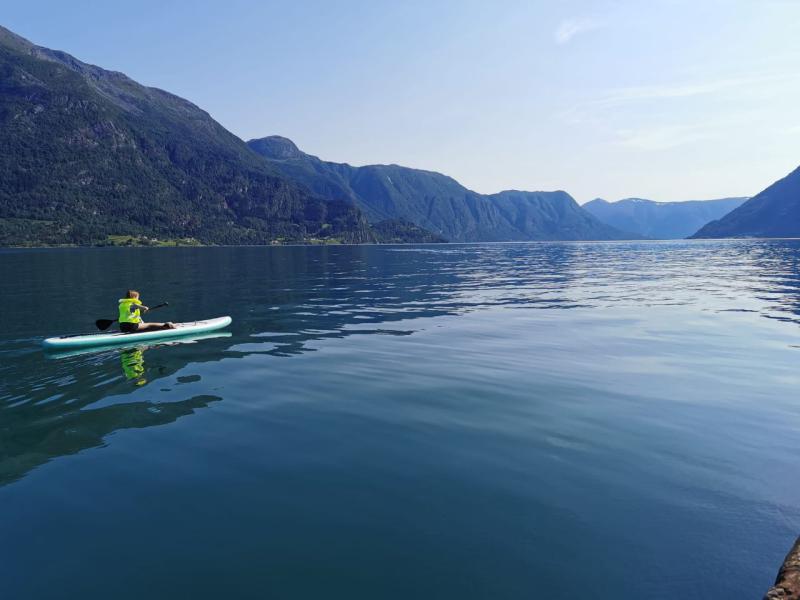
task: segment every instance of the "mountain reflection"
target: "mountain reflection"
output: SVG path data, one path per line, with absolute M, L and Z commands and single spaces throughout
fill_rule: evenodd
M 148 427 L 170 423 L 223 398 L 215 395 L 196 395 L 182 401 L 156 402 L 152 400 L 123 400 L 147 384 L 172 375 L 190 363 L 177 353 L 148 367 L 145 357 L 149 349 L 198 342 L 191 338 L 168 344 L 108 349 L 93 353 L 85 350 L 69 353 L 43 355 L 28 353 L 15 365 L 18 371 L 37 375 L 30 378 L 17 377 L 0 389 L 0 429 L 0 486 L 15 481 L 32 469 L 56 457 L 74 454 L 88 448 L 103 446 L 104 437 L 118 430 Z M 110 406 L 95 406 L 108 400 L 114 401 Z
M 639 309 L 657 306 L 696 305 L 704 310 L 755 312 L 766 317 L 798 322 L 800 313 L 800 242 L 790 241 L 567 243 L 382 247 L 123 249 L 0 252 L 4 275 L 0 280 L 3 308 L 0 317 L 0 486 L 16 480 L 52 458 L 103 445 L 105 437 L 117 430 L 167 424 L 225 398 L 217 394 L 198 395 L 176 402 L 160 402 L 153 383 L 196 365 L 258 354 L 284 359 L 315 350 L 320 341 L 362 335 L 408 336 L 423 327 L 428 318 L 492 309 Z M 232 315 L 232 335 L 181 343 L 77 353 L 49 361 L 37 347 L 43 336 L 84 330 L 98 317 L 110 314 L 121 291 L 135 284 L 149 298 L 171 302 L 165 319 L 176 321 Z M 87 306 L 83 314 L 65 314 L 50 310 L 51 299 L 57 297 L 67 306 Z M 84 282 L 93 282 L 92 295 L 87 295 Z M 194 373 L 180 377 L 199 384 Z M 170 274 L 156 280 L 151 273 Z
M 25 410 L 3 408 L 0 414 L 3 424 L 2 452 L 0 456 L 0 485 L 8 484 L 22 477 L 32 469 L 56 457 L 75 454 L 85 449 L 102 446 L 107 435 L 122 429 L 141 428 L 167 424 L 207 406 L 210 402 L 219 401 L 222 397 L 211 395 L 197 395 L 183 401 L 166 403 L 140 402 L 127 402 L 90 410 L 68 410 L 52 411 L 49 419 L 29 407 Z M 53 418 L 53 412 L 57 412 L 57 417 Z

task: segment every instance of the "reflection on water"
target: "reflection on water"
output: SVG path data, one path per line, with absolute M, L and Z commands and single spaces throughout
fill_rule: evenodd
M 120 351 L 120 357 L 123 373 L 127 379 L 135 381 L 136 385 L 143 385 L 148 382 L 144 377 L 145 372 L 144 353 L 142 349 L 130 349 Z
M 737 587 L 771 574 L 784 537 L 800 520 L 788 504 L 796 485 L 767 490 L 761 481 L 798 451 L 795 398 L 800 316 L 800 243 L 792 241 L 569 243 L 373 247 L 0 250 L 0 491 L 6 501 L 29 502 L 43 512 L 56 510 L 39 492 L 57 478 L 72 482 L 90 472 L 127 473 L 110 505 L 124 504 L 126 494 L 163 493 L 164 502 L 203 511 L 202 497 L 216 498 L 209 514 L 159 523 L 178 539 L 197 526 L 219 547 L 247 542 L 253 546 L 238 557 L 209 559 L 196 575 L 195 597 L 214 597 L 203 574 L 229 568 L 247 590 L 258 580 L 261 566 L 242 567 L 243 556 L 267 556 L 285 572 L 319 561 L 322 580 L 335 588 L 352 574 L 353 589 L 405 590 L 405 596 L 447 596 L 462 581 L 459 597 L 524 597 L 569 589 L 570 564 L 594 565 L 599 597 L 631 597 L 633 591 L 664 589 L 651 597 L 704 597 L 698 565 L 723 581 L 716 555 L 727 542 L 740 544 Z M 163 318 L 176 321 L 232 315 L 231 332 L 166 343 L 46 355 L 38 346 L 45 336 L 85 331 L 131 286 L 171 303 Z M 673 557 L 674 582 L 653 566 L 659 553 Z M 446 574 L 424 588 L 403 587 L 437 569 Z M 223 529 L 211 529 L 219 504 L 232 515 Z M 298 595 L 276 583 L 279 597 L 321 597 L 323 588 Z M 406 564 L 410 576 L 392 580 L 384 566 Z M 369 564 L 375 579 L 357 579 L 352 564 Z M 177 481 L 174 488 L 150 490 L 150 477 Z M 130 564 L 153 571 L 147 547 Z M 81 503 L 81 492 L 65 486 L 60 501 Z M 50 311 L 53 296 L 80 311 Z M 352 538 L 372 552 L 368 556 L 340 540 Z M 661 538 L 657 543 L 632 533 L 645 528 Z M 142 513 L 136 526 L 157 530 Z M 201 551 L 180 547 L 174 556 Z M 638 584 L 625 567 L 638 569 Z
M 68 411 L 39 410 L 29 406 L 20 406 L 4 409 L 1 417 L 3 421 L 3 451 L 0 457 L 0 485 L 15 481 L 30 470 L 55 457 L 74 454 L 85 449 L 102 446 L 107 435 L 118 430 L 148 427 L 170 423 L 181 417 L 189 415 L 215 401 L 222 400 L 216 395 L 198 395 L 183 401 L 160 404 L 145 402 L 124 402 L 87 411 L 80 410 L 80 405 Z M 25 423 L 25 427 L 18 427 L 19 423 Z
M 185 361 L 172 361 L 147 369 L 144 355 L 148 350 L 195 343 L 203 340 L 230 338 L 230 333 L 216 333 L 188 337 L 164 343 L 73 350 L 43 354 L 39 357 L 47 367 L 57 360 L 72 372 L 64 376 L 64 370 L 58 368 L 54 380 L 37 379 L 35 383 L 29 380 L 27 388 L 17 387 L 23 382 L 18 379 L 17 386 L 5 386 L 12 391 L 7 402 L 0 406 L 0 421 L 3 433 L 0 457 L 0 485 L 15 481 L 31 469 L 55 457 L 74 454 L 88 448 L 102 446 L 104 437 L 117 430 L 167 424 L 196 411 L 221 398 L 213 395 L 199 395 L 183 400 L 169 403 L 120 400 L 109 406 L 93 406 L 106 397 L 124 398 L 147 383 L 169 376 L 185 366 Z M 118 376 L 114 376 L 114 362 L 120 367 Z M 87 387 L 87 381 L 96 381 L 95 385 Z
M 54 444 L 61 449 L 43 452 L 37 439 L 76 439 L 63 433 L 74 428 L 74 420 L 105 421 L 96 440 L 122 426 L 105 420 L 105 415 L 122 416 L 129 410 L 137 414 L 148 407 L 131 402 L 97 414 L 90 407 L 105 397 L 121 397 L 154 380 L 170 376 L 189 364 L 257 354 L 278 357 L 300 355 L 313 343 L 356 335 L 409 336 L 429 318 L 494 308 L 539 309 L 597 309 L 688 306 L 714 312 L 749 312 L 795 324 L 800 320 L 800 243 L 794 241 L 500 244 L 404 247 L 141 249 L 34 251 L 11 250 L 0 253 L 3 268 L 0 359 L 0 408 L 6 441 L 20 437 L 28 443 L 4 443 L 3 463 L 28 466 L 86 447 L 83 442 Z M 201 336 L 215 342 L 184 355 L 181 342 L 157 345 L 162 348 L 176 347 L 154 367 L 146 369 L 143 347 L 81 350 L 57 354 L 58 362 L 46 362 L 37 346 L 41 337 L 86 329 L 96 314 L 104 314 L 119 292 L 135 283 L 153 297 L 169 298 L 173 308 L 172 321 L 232 314 L 236 332 Z M 60 295 L 69 306 L 86 305 L 85 314 L 58 314 L 59 322 L 47 308 L 47 298 Z M 162 410 L 151 422 L 158 424 L 171 412 Z M 170 273 L 166 280 L 152 278 L 151 272 Z M 83 281 L 104 282 L 84 290 Z M 29 451 L 39 458 L 32 460 L 21 457 Z M 23 472 L 20 466 L 3 472 Z

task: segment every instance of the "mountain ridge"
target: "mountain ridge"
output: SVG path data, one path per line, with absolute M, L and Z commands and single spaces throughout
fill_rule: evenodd
M 720 217 L 734 209 L 748 199 L 743 197 L 735 197 L 706 200 L 692 200 L 659 202 L 642 198 L 632 197 L 611 202 L 601 198 L 597 198 L 584 204 L 583 208 L 602 221 L 619 229 L 630 231 L 651 239 L 681 239 L 690 236 L 705 224 Z
M 143 86 L 123 73 L 82 62 L 66 52 L 41 47 L 0 26 L 0 201 L 0 245 L 103 244 L 119 239 L 183 240 L 216 244 L 255 244 L 314 241 L 330 241 L 359 243 L 381 241 L 490 241 L 642 239 L 646 234 L 602 220 L 564 191 L 505 190 L 494 194 L 479 194 L 442 173 L 393 164 L 356 166 L 326 161 L 302 151 L 289 137 L 269 136 L 244 142 L 191 102 L 160 88 Z
M 696 239 L 709 238 L 751 237 L 756 238 L 800 238 L 800 166 L 790 173 L 772 184 L 720 219 L 710 222 L 698 230 L 692 237 Z
M 160 89 L 143 86 L 123 74 L 84 63 L 67 53 L 38 46 L 5 28 L 0 28 L 0 189 L 0 245 L 101 244 L 117 235 L 195 239 L 205 243 L 229 244 L 301 241 L 315 238 L 357 242 L 375 240 L 366 219 L 350 203 L 325 201 L 268 166 L 243 142 L 191 102 Z
M 335 163 L 304 152 L 290 139 L 282 136 L 269 136 L 250 140 L 246 143 L 275 168 L 287 176 L 303 183 L 313 191 L 329 199 L 347 199 L 360 208 L 371 222 L 389 219 L 402 219 L 456 242 L 546 240 L 627 239 L 634 237 L 602 223 L 580 207 L 570 195 L 562 190 L 551 192 L 509 190 L 486 195 L 470 190 L 451 177 L 437 172 L 391 164 L 375 164 L 355 167 L 346 163 Z

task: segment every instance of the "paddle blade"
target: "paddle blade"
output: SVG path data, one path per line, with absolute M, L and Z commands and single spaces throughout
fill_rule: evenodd
M 106 330 L 116 321 L 114 320 L 102 319 L 98 319 L 95 323 L 98 329 L 102 331 Z

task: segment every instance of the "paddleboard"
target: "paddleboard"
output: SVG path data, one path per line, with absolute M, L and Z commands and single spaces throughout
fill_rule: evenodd
M 102 333 L 56 337 L 44 339 L 42 344 L 45 349 L 53 350 L 83 348 L 121 344 L 127 344 L 141 341 L 165 339 L 175 337 L 191 335 L 213 331 L 227 327 L 232 321 L 231 317 L 226 316 L 213 319 L 192 322 L 176 323 L 176 329 L 149 331 L 138 333 Z
M 78 348 L 56 349 L 50 349 L 45 352 L 45 358 L 53 360 L 57 360 L 87 355 L 101 355 L 108 352 L 122 352 L 132 349 L 149 350 L 154 348 L 177 345 L 191 344 L 213 339 L 228 338 L 232 337 L 232 333 L 225 331 L 216 331 L 207 333 L 193 334 L 188 334 L 184 336 L 148 341 L 130 342 Z

